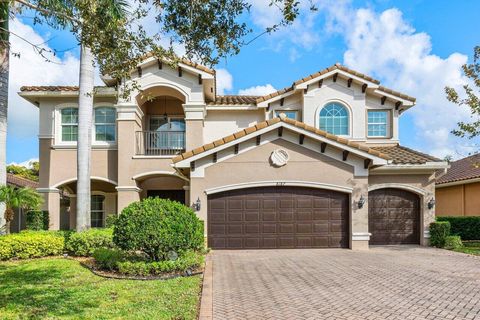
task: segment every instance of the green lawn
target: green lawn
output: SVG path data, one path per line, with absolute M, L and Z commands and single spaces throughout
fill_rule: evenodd
M 480 255 L 480 241 L 474 241 L 470 242 L 464 242 L 464 247 L 456 249 L 453 251 L 461 252 L 469 254 L 478 255 Z
M 200 276 L 173 279 L 164 281 L 160 280 L 148 281 L 122 280 L 106 279 L 95 275 L 75 261 L 61 258 L 52 258 L 13 262 L 0 262 L 0 311 L 1 319 L 140 319 L 196 319 L 201 281 Z

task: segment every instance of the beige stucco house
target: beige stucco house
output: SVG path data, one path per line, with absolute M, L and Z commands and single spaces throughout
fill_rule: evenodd
M 152 196 L 174 199 L 191 206 L 205 222 L 209 246 L 216 249 L 333 247 L 368 248 L 369 244 L 428 243 L 428 225 L 434 218 L 435 171 L 447 167 L 442 161 L 399 145 L 399 117 L 416 103 L 414 98 L 384 87 L 375 79 L 337 64 L 293 83 L 290 87 L 266 96 L 221 96 L 216 94 L 215 71 L 184 60 L 174 69 L 154 58 L 148 58 L 131 74 L 141 90 L 133 92 L 128 99 L 117 99 L 117 83 L 105 78 L 106 86 L 97 88 L 95 100 L 92 164 L 92 226 L 104 226 L 106 215 L 120 213 L 123 208 L 133 201 Z M 75 223 L 77 103 L 78 87 L 22 87 L 20 95 L 37 106 L 40 111 L 40 191 L 45 197 L 45 208 L 51 213 L 51 229 L 59 229 L 60 190 L 65 189 L 70 196 L 71 228 Z

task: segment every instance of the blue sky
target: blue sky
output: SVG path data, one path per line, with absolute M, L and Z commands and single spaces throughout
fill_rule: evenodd
M 451 105 L 444 98 L 443 89 L 445 85 L 460 86 L 466 81 L 461 74 L 460 66 L 471 58 L 473 47 L 480 44 L 480 21 L 477 16 L 480 11 L 480 1 L 415 0 L 403 1 L 384 0 L 370 1 L 346 1 L 318 0 L 319 12 L 311 13 L 306 7 L 301 10 L 301 15 L 294 25 L 283 29 L 272 35 L 265 35 L 243 48 L 240 54 L 223 61 L 217 66 L 220 90 L 227 94 L 263 94 L 288 86 L 296 80 L 338 62 L 379 79 L 384 85 L 417 97 L 417 106 L 402 115 L 400 123 L 400 138 L 403 145 L 441 157 L 448 154 L 460 158 L 473 150 L 470 142 L 456 139 L 450 133 L 457 121 L 468 119 L 468 111 Z M 78 83 L 78 49 L 74 49 L 56 57 L 58 64 L 45 63 L 24 43 L 14 36 L 12 40 L 12 51 L 22 51 L 21 59 L 12 58 L 11 70 L 9 126 L 7 146 L 7 162 L 22 162 L 32 158 L 38 158 L 38 113 L 35 107 L 19 99 L 16 94 L 20 85 L 73 84 Z M 76 41 L 68 32 L 55 30 L 42 26 L 32 26 L 28 13 L 12 23 L 11 30 L 37 43 L 48 40 L 48 46 L 59 50 L 76 47 Z M 246 38 L 251 38 L 278 20 L 278 13 L 268 5 L 268 0 L 254 0 L 251 12 L 246 18 L 254 33 Z M 149 27 L 155 29 L 154 20 L 148 20 Z

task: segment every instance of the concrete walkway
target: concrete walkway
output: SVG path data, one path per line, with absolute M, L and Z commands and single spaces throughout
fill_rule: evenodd
M 444 250 L 411 246 L 395 246 L 391 247 L 374 247 L 367 251 L 353 251 L 344 249 L 215 251 L 211 253 L 207 266 L 200 319 L 394 319 L 480 319 L 480 258 Z

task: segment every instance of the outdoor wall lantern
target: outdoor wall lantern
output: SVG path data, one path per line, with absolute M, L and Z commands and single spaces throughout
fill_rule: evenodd
M 433 209 L 435 205 L 435 199 L 433 198 L 431 198 L 428 203 L 427 206 L 428 204 L 428 209 Z
M 201 207 L 201 200 L 199 198 L 199 196 L 193 205 L 195 211 L 200 211 Z
M 366 200 L 365 199 L 363 196 L 362 194 L 358 202 L 358 207 L 359 209 L 363 208 L 364 205 Z

